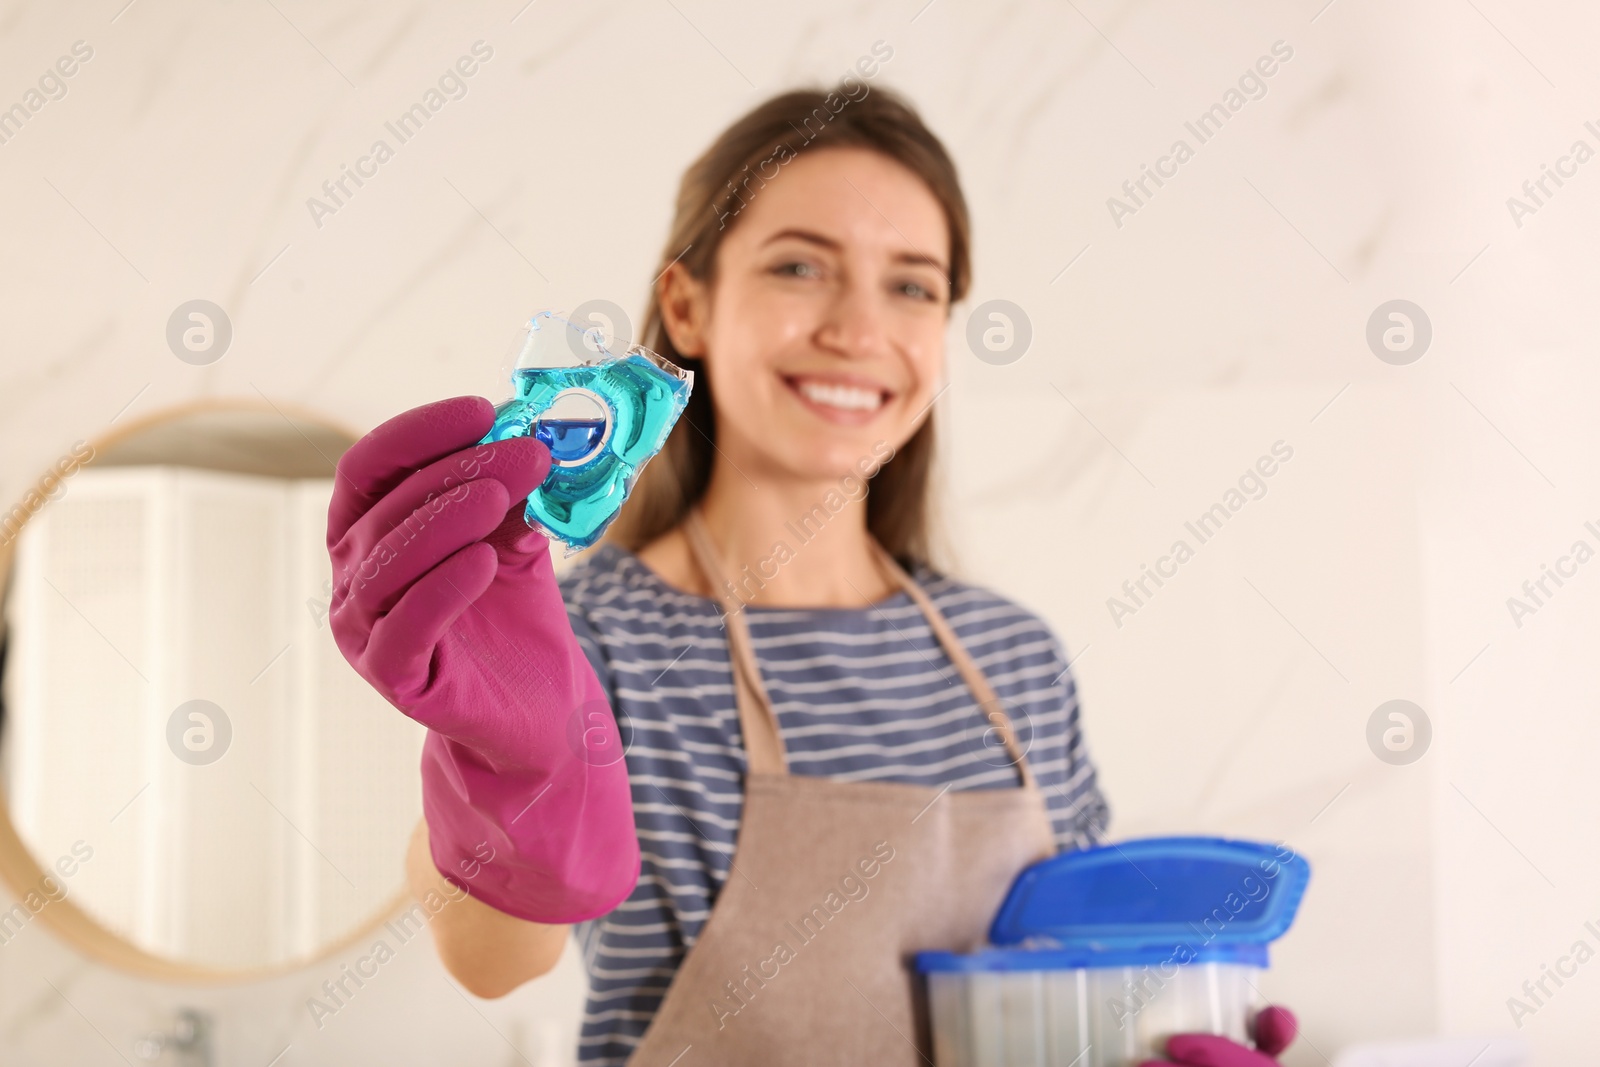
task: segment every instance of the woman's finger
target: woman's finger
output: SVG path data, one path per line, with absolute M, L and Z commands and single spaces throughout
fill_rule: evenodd
M 371 618 L 385 613 L 414 582 L 450 556 L 495 530 L 511 502 L 504 486 L 490 478 L 469 483 L 433 499 L 414 511 L 383 537 L 352 573 L 348 595 L 361 613 Z
M 385 494 L 419 468 L 480 441 L 494 425 L 494 407 L 485 397 L 463 396 L 431 403 L 405 412 L 381 424 L 350 447 L 336 465 L 336 482 L 330 507 L 327 544 L 330 549 L 340 541 L 353 523 Z
M 1165 1051 L 1168 1058 L 1187 1067 L 1279 1067 L 1274 1059 L 1260 1052 L 1218 1035 L 1189 1033 L 1175 1035 L 1167 1039 Z
M 458 619 L 492 584 L 498 567 L 495 552 L 487 544 L 473 543 L 443 561 L 411 585 L 387 614 L 375 622 L 363 656 L 367 675 L 383 682 L 396 700 L 407 704 L 421 695 L 431 680 L 433 658 L 438 645 Z
M 1285 1008 L 1273 1005 L 1263 1008 L 1257 1015 L 1253 1025 L 1253 1035 L 1257 1049 L 1275 1058 L 1293 1042 L 1298 1030 L 1298 1022 L 1293 1013 Z
M 477 444 L 437 460 L 403 480 L 381 498 L 353 523 L 336 549 L 339 555 L 364 559 L 378 542 L 431 499 L 456 491 L 462 484 L 489 478 L 504 485 L 513 500 L 524 498 L 543 481 L 549 470 L 549 452 L 542 443 L 532 438 L 519 438 L 485 444 Z

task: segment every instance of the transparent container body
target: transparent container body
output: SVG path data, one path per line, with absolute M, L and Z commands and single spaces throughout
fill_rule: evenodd
M 1264 1004 L 1256 991 L 1260 968 L 1234 963 L 1196 962 L 1185 965 L 1120 967 L 1061 970 L 947 971 L 927 974 L 936 1067 L 1134 1067 L 1147 1059 L 1160 1059 L 1166 1038 L 1178 1033 L 1213 1033 L 1249 1045 L 1249 1025 Z
M 615 518 L 645 464 L 658 453 L 688 402 L 694 376 L 641 346 L 609 346 L 596 330 L 585 328 L 554 312 L 541 312 L 529 319 L 511 375 L 515 396 L 497 406 L 495 422 L 485 442 L 532 435 L 549 447 L 553 462 L 546 480 L 527 498 L 525 521 L 565 547 L 568 554 L 593 546 Z

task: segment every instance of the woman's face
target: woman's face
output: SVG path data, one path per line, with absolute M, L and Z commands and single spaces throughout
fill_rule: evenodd
M 745 476 L 820 481 L 839 478 L 903 445 L 920 425 L 941 385 L 948 302 L 949 234 L 942 207 L 927 186 L 908 169 L 878 153 L 855 147 L 802 152 L 747 198 L 717 252 L 715 281 L 708 291 L 679 269 L 664 285 L 664 311 L 678 350 L 704 359 L 716 402 L 718 448 Z

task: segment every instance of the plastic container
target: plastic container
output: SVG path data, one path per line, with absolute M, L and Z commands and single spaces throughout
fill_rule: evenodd
M 1136 840 L 1052 857 L 1021 872 L 989 931 L 993 947 L 972 953 L 928 952 L 917 954 L 916 968 L 926 976 L 936 1067 L 1126 1067 L 1161 1056 L 1166 1038 L 1177 1033 L 1215 1033 L 1249 1045 L 1254 1014 L 1264 1005 L 1257 980 L 1268 964 L 1267 945 L 1289 929 L 1309 878 L 1309 865 L 1286 847 L 1214 838 L 1183 837 Z

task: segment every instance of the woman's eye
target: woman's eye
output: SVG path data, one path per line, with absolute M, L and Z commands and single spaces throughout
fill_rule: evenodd
M 918 300 L 937 301 L 937 294 L 931 289 L 920 282 L 912 280 L 908 280 L 897 284 L 895 288 L 897 292 Z
M 774 269 L 774 273 L 784 276 L 806 278 L 812 278 L 820 276 L 820 270 L 813 264 L 802 262 L 792 262 L 783 264 Z

